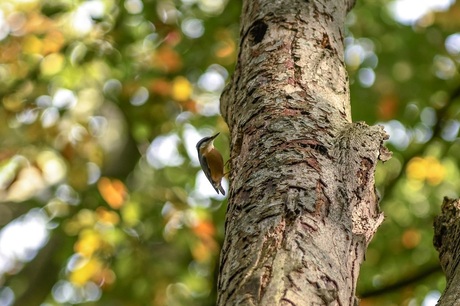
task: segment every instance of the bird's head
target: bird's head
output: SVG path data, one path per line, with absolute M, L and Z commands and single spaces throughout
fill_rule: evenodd
M 221 133 L 218 133 L 212 136 L 202 138 L 197 144 L 196 146 L 199 151 L 202 152 L 207 151 L 213 148 L 213 140 Z

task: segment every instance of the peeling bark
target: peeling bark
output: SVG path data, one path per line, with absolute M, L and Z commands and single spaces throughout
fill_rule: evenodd
M 439 306 L 445 306 L 458 305 L 460 298 L 460 270 L 459 266 L 460 258 L 460 199 L 454 199 L 444 198 L 441 215 L 435 218 L 434 225 L 434 245 L 439 253 L 439 257 L 442 269 L 446 275 L 447 284 L 445 290 L 437 304 Z
M 240 48 L 236 70 L 221 99 L 221 111 L 229 126 L 231 134 L 231 161 L 229 206 L 226 217 L 226 233 L 221 256 L 217 305 L 356 305 L 355 291 L 357 279 L 366 248 L 383 218 L 374 187 L 374 171 L 378 160 L 388 160 L 391 154 L 382 146 L 386 135 L 381 127 L 370 127 L 363 123 L 351 123 L 348 78 L 343 58 L 343 27 L 346 14 L 355 0 L 327 1 L 299 1 L 250 0 L 243 3 Z

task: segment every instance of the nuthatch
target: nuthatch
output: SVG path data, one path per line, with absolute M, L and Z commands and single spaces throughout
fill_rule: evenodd
M 213 136 L 209 137 L 205 137 L 198 142 L 196 146 L 197 148 L 199 161 L 204 172 L 206 176 L 218 194 L 219 194 L 219 190 L 225 196 L 225 191 L 221 184 L 222 177 L 224 176 L 224 165 L 222 156 L 220 152 L 213 146 L 213 140 L 221 133 L 218 133 Z

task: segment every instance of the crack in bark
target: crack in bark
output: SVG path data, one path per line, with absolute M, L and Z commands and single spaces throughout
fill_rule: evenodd
M 272 267 L 270 266 L 264 266 L 265 269 L 264 270 L 261 277 L 260 288 L 259 301 L 262 300 L 263 297 L 266 291 L 266 289 L 271 279 L 272 269 Z
M 282 302 L 288 303 L 289 305 L 296 306 L 296 303 L 291 300 L 286 298 L 282 298 L 281 301 Z M 286 305 L 284 304 L 282 304 L 282 306 Z

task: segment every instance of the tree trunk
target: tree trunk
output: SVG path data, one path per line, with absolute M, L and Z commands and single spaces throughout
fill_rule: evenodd
M 446 276 L 447 283 L 446 288 L 437 305 L 440 306 L 450 306 L 459 304 L 460 296 L 460 268 L 458 264 L 460 260 L 460 199 L 455 199 L 444 198 L 441 215 L 436 218 L 434 222 L 434 247 L 438 250 L 441 266 Z
M 353 305 L 357 303 L 355 292 L 357 279 L 366 248 L 382 220 L 374 187 L 374 170 L 378 159 L 387 160 L 391 155 L 382 145 L 387 137 L 382 128 L 368 126 L 363 123 L 351 123 L 348 79 L 343 58 L 343 27 L 346 14 L 353 5 L 355 0 L 330 1 L 326 0 L 299 1 L 247 0 L 243 4 L 238 62 L 233 77 L 221 97 L 221 111 L 231 130 L 231 157 L 230 188 L 226 224 L 226 233 L 221 255 L 218 288 L 218 305 Z

